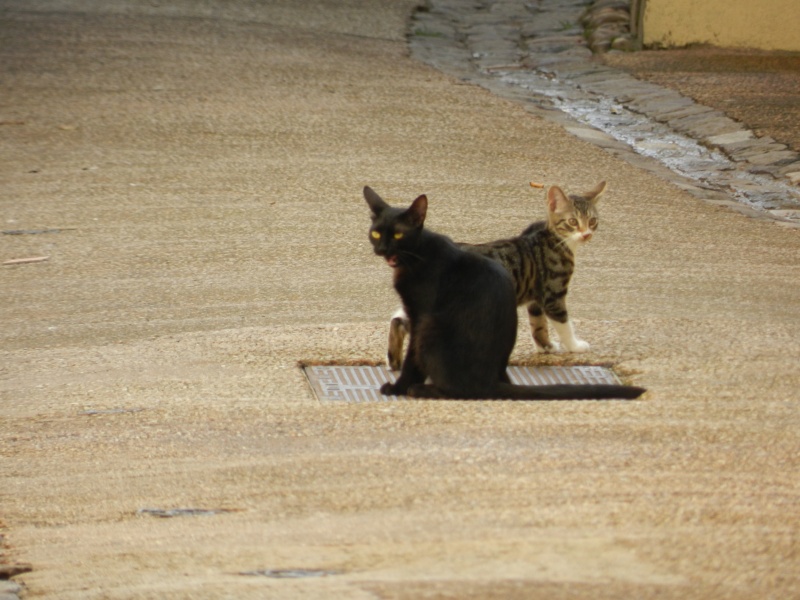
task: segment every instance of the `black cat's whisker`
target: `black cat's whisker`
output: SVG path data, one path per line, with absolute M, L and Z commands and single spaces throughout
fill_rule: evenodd
M 424 257 L 418 254 L 405 250 L 401 250 L 398 254 L 398 258 L 406 256 L 409 256 L 416 259 L 420 261 L 424 261 Z

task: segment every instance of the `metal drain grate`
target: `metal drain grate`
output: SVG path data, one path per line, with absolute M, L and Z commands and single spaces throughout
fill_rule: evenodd
M 397 396 L 383 396 L 379 390 L 382 384 L 389 381 L 394 382 L 397 375 L 382 366 L 332 366 L 312 365 L 304 367 L 304 371 L 314 392 L 320 400 L 351 402 L 368 402 L 398 400 Z M 509 366 L 508 371 L 512 383 L 524 385 L 543 385 L 560 383 L 569 384 L 620 384 L 614 372 L 607 368 L 596 366 L 581 366 L 559 367 L 550 366 L 532 367 Z

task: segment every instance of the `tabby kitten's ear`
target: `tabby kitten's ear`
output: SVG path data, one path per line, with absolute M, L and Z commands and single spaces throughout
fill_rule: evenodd
M 550 212 L 558 213 L 559 212 L 565 212 L 571 210 L 572 203 L 560 187 L 553 185 L 548 190 L 547 195 L 548 207 Z
M 390 206 L 373 190 L 369 186 L 365 186 L 363 192 L 365 198 L 374 216 L 378 216 L 386 209 Z
M 602 195 L 606 188 L 606 181 L 602 181 L 590 191 L 586 193 L 586 198 L 594 203 L 598 201 L 600 196 Z
M 428 201 L 426 195 L 421 195 L 416 198 L 404 215 L 409 224 L 414 227 L 422 227 L 426 216 Z

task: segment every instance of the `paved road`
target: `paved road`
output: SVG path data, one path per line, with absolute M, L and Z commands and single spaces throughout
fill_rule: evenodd
M 293 598 L 780 598 L 800 595 L 798 485 L 800 372 L 799 231 L 703 202 L 512 103 L 411 60 L 403 36 L 412 1 L 231 2 L 109 3 L 81 0 L 8 2 L 2 9 L 0 171 L 3 230 L 60 230 L 0 237 L 1 260 L 47 256 L 43 262 L 0 267 L 0 467 L 4 560 L 31 563 L 32 572 L 16 577 L 28 598 L 78 599 Z M 579 333 L 593 345 L 589 355 L 545 357 L 544 363 L 605 362 L 650 391 L 642 401 L 624 403 L 411 402 L 354 404 L 319 403 L 311 394 L 297 362 L 378 361 L 384 350 L 385 322 L 396 304 L 386 267 L 370 253 L 361 187 L 367 183 L 399 204 L 425 191 L 431 199 L 430 226 L 469 242 L 511 235 L 543 214 L 541 193 L 527 187 L 531 178 L 581 191 L 607 178 L 600 231 L 580 258 L 570 300 Z M 214 513 L 163 517 L 143 509 L 201 508 Z M 522 331 L 514 359 L 533 364 L 532 345 Z

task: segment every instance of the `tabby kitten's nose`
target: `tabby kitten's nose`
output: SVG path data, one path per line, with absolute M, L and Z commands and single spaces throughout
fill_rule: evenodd
M 593 235 L 591 231 L 590 231 L 581 232 L 581 233 L 583 241 L 589 241 Z

